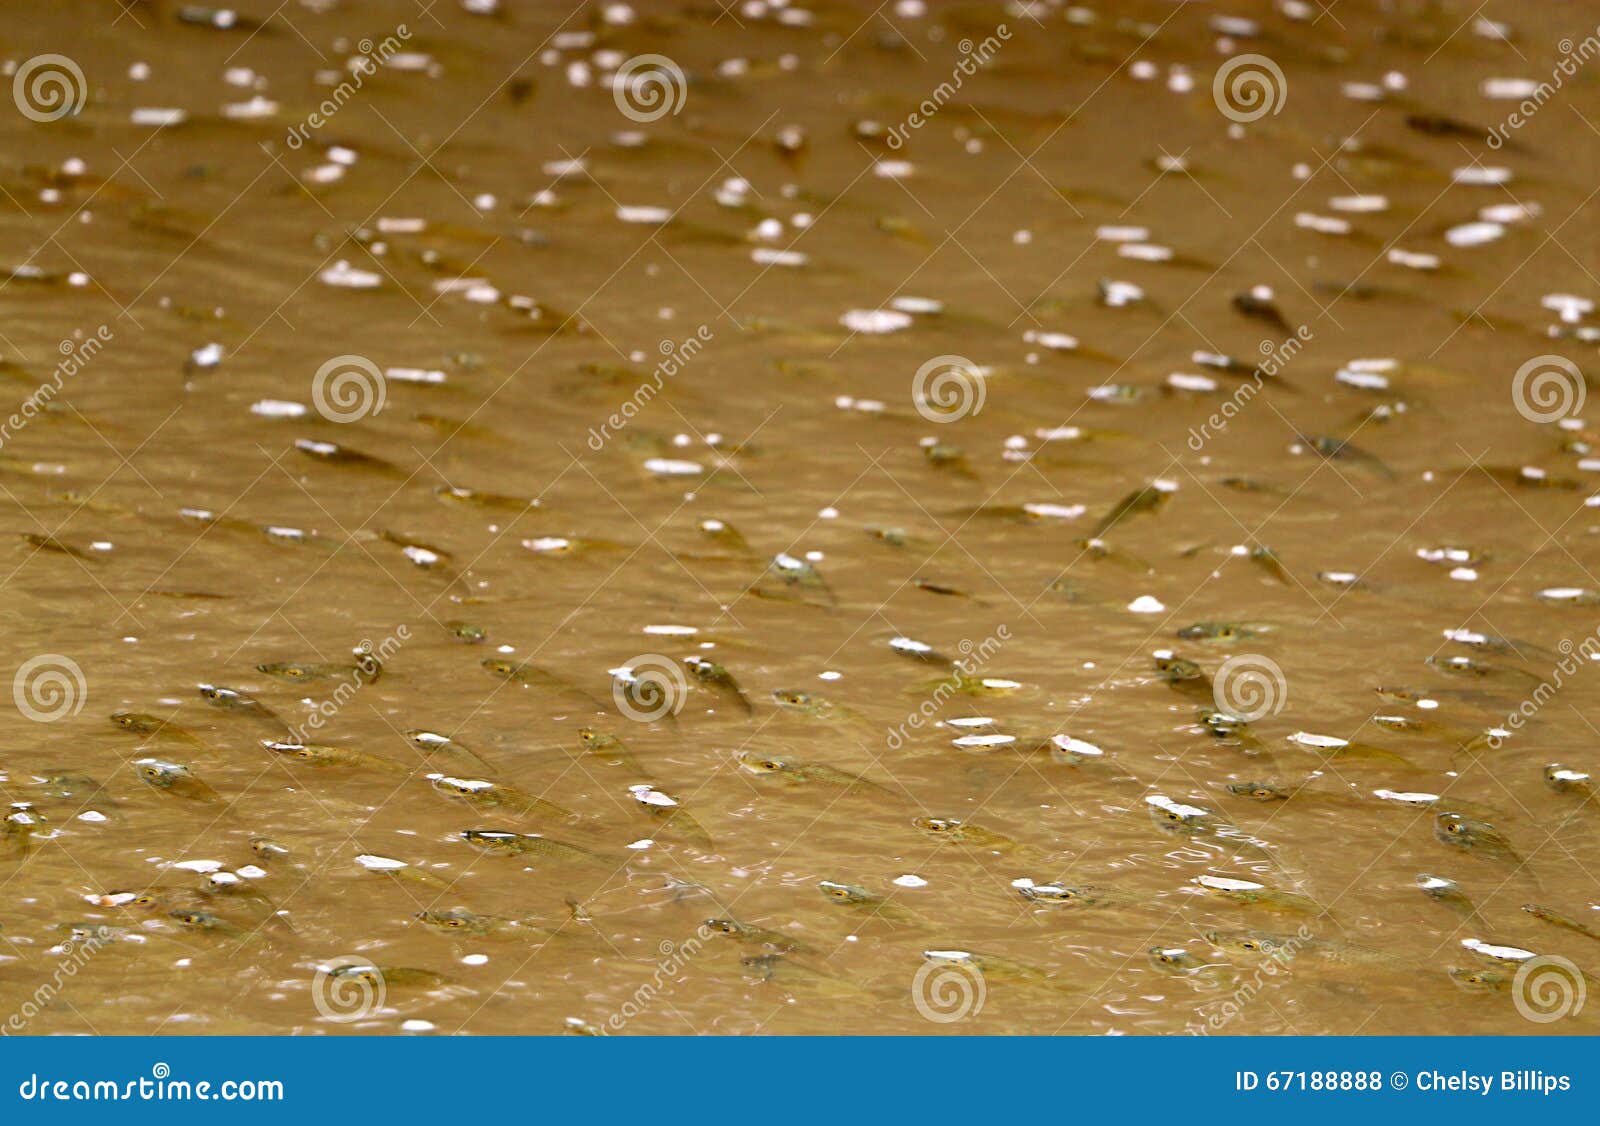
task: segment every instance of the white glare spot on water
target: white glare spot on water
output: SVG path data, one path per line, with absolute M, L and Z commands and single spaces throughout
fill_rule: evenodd
M 462 964 L 467 965 L 475 966 L 487 964 L 489 960 L 489 955 L 478 953 L 473 953 L 462 956 L 461 960 Z

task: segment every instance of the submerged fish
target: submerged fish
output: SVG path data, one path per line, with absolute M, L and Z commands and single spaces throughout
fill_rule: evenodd
M 742 944 L 764 946 L 781 953 L 806 953 L 810 949 L 806 943 L 783 932 L 744 923 L 730 917 L 706 919 L 703 925 L 713 933 L 732 937 Z
M 489 854 L 546 859 L 562 862 L 584 862 L 610 865 L 620 863 L 618 858 L 601 854 L 580 846 L 555 840 L 538 834 L 523 834 L 501 830 L 463 830 L 460 835 L 463 840 Z
M 571 811 L 557 804 L 509 785 L 481 779 L 460 778 L 438 773 L 431 773 L 425 776 L 437 792 L 485 808 L 533 816 L 567 819 L 576 816 Z
M 1435 836 L 1442 842 L 1458 848 L 1471 850 L 1494 859 L 1521 865 L 1522 861 L 1503 834 L 1491 823 L 1452 812 L 1441 812 L 1435 815 L 1434 824 Z
M 741 767 L 751 774 L 779 775 L 794 783 L 814 784 L 844 790 L 848 792 L 893 796 L 893 791 L 875 782 L 825 764 L 806 762 L 787 755 L 766 755 L 751 751 L 740 751 L 736 757 Z
M 752 714 L 754 710 L 753 706 L 733 677 L 724 666 L 716 662 L 696 656 L 690 656 L 683 661 L 697 682 L 715 689 L 738 704 L 746 714 Z
M 867 914 L 882 918 L 890 922 L 905 925 L 916 925 L 924 922 L 915 912 L 891 903 L 887 899 L 859 886 L 826 880 L 818 881 L 817 887 L 829 899 Z
M 153 758 L 143 758 L 135 761 L 140 778 L 158 791 L 179 797 L 208 802 L 221 801 L 221 796 L 217 792 L 199 778 L 186 766 Z

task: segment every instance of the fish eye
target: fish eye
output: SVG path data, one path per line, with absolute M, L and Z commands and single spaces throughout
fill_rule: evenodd
M 139 895 L 134 901 L 135 904 L 142 906 L 149 906 L 155 902 L 154 897 L 147 895 Z
M 1261 945 L 1258 941 L 1251 939 L 1246 939 L 1241 941 L 1239 945 L 1245 950 L 1254 951 L 1259 950 Z

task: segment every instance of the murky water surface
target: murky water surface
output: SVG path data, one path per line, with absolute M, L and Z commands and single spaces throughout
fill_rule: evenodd
M 1600 812 L 1584 775 L 1597 769 L 1595 439 L 1580 399 L 1595 354 L 1597 80 L 1593 6 L 1444 3 L 790 4 L 300 3 L 216 13 L 165 3 L 69 3 L 7 14 L 0 302 L 9 422 L 0 438 L 7 700 L 0 746 L 0 1016 L 26 1032 L 739 1033 L 1595 1032 L 1600 1003 L 1538 1023 L 1600 968 Z

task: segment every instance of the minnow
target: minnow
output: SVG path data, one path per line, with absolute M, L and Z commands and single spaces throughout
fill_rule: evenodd
M 935 650 L 932 646 L 908 637 L 894 637 L 889 640 L 888 645 L 896 654 L 919 662 L 953 667 L 956 662 Z M 963 643 L 970 647 L 971 643 Z
M 856 793 L 867 793 L 888 796 L 894 792 L 875 782 L 825 764 L 805 762 L 789 756 L 761 754 L 753 751 L 740 751 L 736 757 L 741 768 L 753 774 L 780 775 L 795 783 L 817 784 Z
M 1588 772 L 1577 771 L 1556 763 L 1550 763 L 1543 768 L 1543 778 L 1547 786 L 1556 793 L 1579 798 L 1586 802 L 1596 802 L 1596 794 L 1591 776 Z
M 935 468 L 954 473 L 967 478 L 976 478 L 977 474 L 972 469 L 964 451 L 951 443 L 932 441 L 921 445 L 926 462 Z
M 1105 750 L 1097 745 L 1064 733 L 1057 733 L 1033 746 L 1033 753 L 1047 755 L 1054 764 L 1073 767 L 1104 762 L 1107 756 Z
M 353 650 L 354 662 L 347 664 L 284 661 L 259 664 L 255 667 L 259 672 L 290 683 L 303 684 L 332 679 L 350 677 L 367 684 L 375 682 L 382 676 L 382 665 L 374 654 L 365 650 Z
M 1149 962 L 1155 968 L 1163 971 L 1187 975 L 1194 975 L 1216 971 L 1221 968 L 1218 964 L 1201 962 L 1190 951 L 1182 947 L 1165 947 L 1155 946 L 1149 948 L 1147 952 Z
M 1392 480 L 1395 476 L 1393 470 L 1375 456 L 1345 441 L 1326 436 L 1301 435 L 1300 440 L 1304 445 L 1327 460 L 1348 462 L 1366 469 L 1387 480 Z
M 1130 906 L 1139 901 L 1126 894 L 1091 885 L 1072 886 L 1057 883 L 1037 884 L 1031 881 L 1013 881 L 1012 885 L 1022 898 L 1030 902 L 1055 907 L 1070 907 L 1074 908 Z
M 1243 639 L 1253 639 L 1274 631 L 1276 627 L 1270 624 L 1254 622 L 1225 622 L 1203 621 L 1178 629 L 1177 636 L 1181 639 L 1227 643 Z
M 494 769 L 480 754 L 451 737 L 435 732 L 422 729 L 406 731 L 405 738 L 430 761 L 436 755 L 471 764 L 487 773 L 494 774 Z
M 502 510 L 515 513 L 541 507 L 540 500 L 479 491 L 469 488 L 457 487 L 445 484 L 435 487 L 434 494 L 440 501 L 450 504 Z
M 1470 899 L 1461 889 L 1457 882 L 1444 877 L 1426 873 L 1419 873 L 1416 878 L 1416 885 L 1425 896 L 1467 917 L 1476 916 L 1477 909 Z
M 498 916 L 478 914 L 460 906 L 441 910 L 427 909 L 415 913 L 413 917 L 429 928 L 444 933 L 467 933 L 479 937 L 512 937 L 506 933 L 524 929 L 523 921 Z
M 1265 570 L 1271 577 L 1285 585 L 1294 585 L 1294 581 L 1287 569 L 1273 549 L 1265 545 L 1258 544 L 1250 549 L 1248 557 L 1250 561 Z
M 457 778 L 440 773 L 429 773 L 426 778 L 439 793 L 488 808 L 505 810 L 526 815 L 566 819 L 576 816 L 573 812 L 557 804 L 510 786 L 486 780 Z
M 251 715 L 271 722 L 277 725 L 287 727 L 283 720 L 275 713 L 252 697 L 240 691 L 216 685 L 201 683 L 198 687 L 199 694 L 205 701 L 220 709 Z
M 469 844 L 489 854 L 548 859 L 561 862 L 583 862 L 611 865 L 620 863 L 619 858 L 598 853 L 583 847 L 535 834 L 524 834 L 501 830 L 463 830 L 459 836 Z
M 1385 951 L 1365 947 L 1339 940 L 1307 937 L 1303 928 L 1300 933 L 1288 935 L 1252 930 L 1212 930 L 1204 932 L 1202 937 L 1218 949 L 1258 957 L 1268 957 L 1284 963 L 1307 953 L 1320 960 L 1349 965 L 1383 965 L 1392 966 L 1404 964 L 1403 960 Z
M 1251 731 L 1249 722 L 1218 710 L 1202 710 L 1197 717 L 1198 725 L 1214 738 L 1227 745 L 1238 747 L 1244 753 L 1250 755 L 1267 755 L 1266 748 Z
M 458 640 L 468 644 L 480 644 L 488 638 L 488 631 L 483 627 L 466 621 L 453 619 L 445 622 L 444 627 Z
M 405 772 L 407 767 L 391 760 L 349 748 L 322 744 L 268 740 L 260 740 L 262 747 L 275 754 L 295 759 L 317 767 L 341 767 L 374 769 L 395 772 Z
M 1203 835 L 1217 838 L 1231 845 L 1242 846 L 1264 857 L 1270 858 L 1271 854 L 1265 843 L 1247 835 L 1232 826 L 1216 820 L 1208 809 L 1183 803 L 1162 795 L 1150 795 L 1143 798 L 1152 820 L 1159 827 L 1189 835 Z
M 120 729 L 142 737 L 166 737 L 175 739 L 202 750 L 211 750 L 208 744 L 190 732 L 166 719 L 146 713 L 117 712 L 110 715 L 110 721 Z
M 702 925 L 715 934 L 731 937 L 743 944 L 764 946 L 780 953 L 808 953 L 811 948 L 804 942 L 783 932 L 767 928 L 746 924 L 730 917 L 706 919 Z
M 773 700 L 784 709 L 801 713 L 813 718 L 831 721 L 860 719 L 858 715 L 849 709 L 832 701 L 802 690 L 790 689 L 776 689 L 771 694 Z
M 725 667 L 714 661 L 696 656 L 691 656 L 684 659 L 684 663 L 697 682 L 717 690 L 735 700 L 746 714 L 753 714 L 754 708 L 734 678 Z
M 1170 494 L 1176 490 L 1174 482 L 1156 481 L 1125 496 L 1097 523 L 1090 537 L 1097 539 L 1128 517 L 1139 514 L 1153 513 L 1164 504 Z
M 1600 931 L 1585 923 L 1535 903 L 1522 904 L 1521 910 L 1544 922 L 1600 942 Z
M 1161 680 L 1176 691 L 1208 701 L 1215 701 L 1215 689 L 1211 678 L 1198 663 L 1190 659 L 1180 657 L 1170 651 L 1162 650 L 1153 654 L 1153 664 Z
M 1493 824 L 1452 812 L 1440 812 L 1435 817 L 1435 835 L 1441 842 L 1457 847 L 1480 852 L 1495 859 L 1520 865 L 1522 861 L 1507 840 Z
M 837 602 L 835 596 L 813 563 L 785 552 L 775 556 L 769 567 L 769 573 L 788 585 L 817 591 L 823 595 L 830 604 Z
M 914 912 L 891 903 L 884 897 L 868 891 L 863 887 L 826 880 L 818 881 L 817 888 L 830 900 L 882 918 L 890 922 L 905 924 L 919 924 L 924 921 Z
M 711 518 L 700 521 L 698 527 L 701 533 L 720 546 L 742 554 L 751 550 L 743 534 L 737 529 L 723 520 Z
M 954 692 L 969 696 L 986 697 L 1010 695 L 1026 687 L 1023 683 L 1009 678 L 990 676 L 971 676 L 957 669 L 948 676 L 910 687 L 907 692 L 922 695 L 939 691 L 945 694 Z
M 1326 760 L 1343 761 L 1366 761 L 1415 767 L 1414 763 L 1403 756 L 1383 748 L 1368 744 L 1355 742 L 1337 737 L 1299 731 L 1285 737 L 1286 741 Z
M 1232 307 L 1242 315 L 1263 321 L 1286 334 L 1292 333 L 1294 328 L 1274 304 L 1272 291 L 1264 286 L 1257 286 L 1251 290 L 1235 294 L 1231 300 Z
M 454 980 L 447 976 L 426 968 L 386 965 L 379 965 L 372 963 L 347 963 L 331 967 L 327 972 L 329 977 L 339 981 L 361 981 L 372 989 L 403 988 L 437 989 L 452 984 Z
M 708 831 L 695 819 L 681 808 L 677 800 L 648 784 L 636 784 L 629 787 L 629 791 L 644 812 L 667 828 L 706 849 L 714 848 L 714 842 Z
M 960 819 L 925 816 L 913 818 L 913 825 L 926 835 L 936 840 L 958 843 L 989 852 L 1004 853 L 1016 852 L 1026 847 L 1002 835 Z
M 593 728 L 585 727 L 578 730 L 579 738 L 586 752 L 614 765 L 618 765 L 642 775 L 647 774 L 636 758 L 628 749 L 620 738 L 612 734 L 600 732 Z
M 536 684 L 561 691 L 579 697 L 599 710 L 604 710 L 601 702 L 585 690 L 559 676 L 526 661 L 518 663 L 495 657 L 481 660 L 480 665 L 490 673 L 512 682 L 531 687 Z
M 357 865 L 367 871 L 400 881 L 417 882 L 433 888 L 443 888 L 448 886 L 444 880 L 420 867 L 399 859 L 370 853 L 361 853 L 354 858 Z
M 221 800 L 220 795 L 185 766 L 153 758 L 135 760 L 140 778 L 157 790 L 175 796 L 210 802 Z
M 185 929 L 241 941 L 263 937 L 252 932 L 247 931 L 209 912 L 181 908 L 168 912 L 169 916 Z
M 453 554 L 436 544 L 409 535 L 388 530 L 383 530 L 378 533 L 380 539 L 399 548 L 403 556 L 416 567 L 425 570 L 436 571 L 451 581 L 458 581 L 460 577 L 453 565 Z
M 330 442 L 310 439 L 296 439 L 293 447 L 304 455 L 327 464 L 371 471 L 393 476 L 403 476 L 404 472 L 397 466 L 381 458 Z
M 1317 902 L 1303 895 L 1271 888 L 1257 882 L 1201 874 L 1192 883 L 1209 894 L 1241 904 L 1294 914 L 1322 915 L 1325 911 Z

